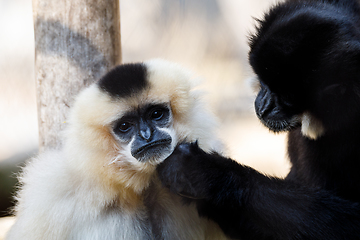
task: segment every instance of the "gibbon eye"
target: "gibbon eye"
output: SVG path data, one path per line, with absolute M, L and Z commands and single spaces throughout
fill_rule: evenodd
M 159 120 L 163 117 L 164 113 L 164 110 L 160 109 L 156 109 L 153 111 L 152 112 L 150 116 L 152 120 Z
M 121 122 L 120 124 L 119 122 L 118 128 L 120 131 L 124 133 L 130 130 L 131 126 L 132 125 L 128 122 Z

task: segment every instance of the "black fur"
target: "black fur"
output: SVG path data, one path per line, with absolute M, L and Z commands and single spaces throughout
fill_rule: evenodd
M 257 33 L 251 38 L 249 60 L 261 83 L 262 94 L 259 94 L 256 105 L 259 118 L 265 123 L 272 121 L 276 123 L 283 119 L 289 120 L 306 112 L 317 118 L 322 124 L 325 130 L 323 134 L 314 141 L 302 135 L 298 122 L 290 126 L 276 125 L 276 130 L 289 131 L 288 150 L 292 168 L 285 180 L 266 176 L 253 169 L 216 154 L 208 154 L 199 149 L 196 144 L 181 144 L 170 157 L 159 166 L 159 176 L 163 183 L 173 191 L 187 197 L 187 201 L 196 202 L 200 214 L 215 220 L 228 235 L 235 238 L 248 239 L 360 239 L 360 79 L 360 14 L 358 1 L 352 0 L 304 0 L 302 1 L 287 1 L 272 8 L 259 23 Z M 275 127 L 269 123 L 269 128 Z
M 138 93 L 143 90 L 147 88 L 149 84 L 147 80 L 147 73 L 146 66 L 141 63 L 136 63 L 132 64 L 126 64 L 117 66 L 100 79 L 98 83 L 101 89 L 105 91 L 113 97 L 120 98 L 126 98 Z
M 178 193 L 182 196 L 187 197 L 186 202 L 192 201 L 196 203 L 200 215 L 208 217 L 218 223 L 225 233 L 234 239 L 287 239 L 360 239 L 360 228 L 359 207 L 358 203 L 349 201 L 339 197 L 319 187 L 312 187 L 296 180 L 288 178 L 284 180 L 265 176 L 253 169 L 239 164 L 231 159 L 225 158 L 215 153 L 211 154 L 204 153 L 196 144 L 181 144 L 167 160 L 158 166 L 158 170 L 160 178 L 165 186 L 169 187 L 171 191 Z

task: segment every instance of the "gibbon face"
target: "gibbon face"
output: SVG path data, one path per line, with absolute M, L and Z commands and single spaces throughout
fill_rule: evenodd
M 131 155 L 140 162 L 154 162 L 165 159 L 173 150 L 173 142 L 177 140 L 172 135 L 173 130 L 172 123 L 172 112 L 169 103 L 160 103 L 158 104 L 152 104 L 141 106 L 137 109 L 127 112 L 114 123 L 112 130 L 114 137 L 119 141 L 121 145 L 128 145 Z
M 201 147 L 209 150 L 214 144 L 213 139 L 215 139 L 213 132 L 215 123 L 207 110 L 202 105 L 199 92 L 193 89 L 192 74 L 176 64 L 161 60 L 152 60 L 141 63 L 120 65 L 109 72 L 104 77 L 81 93 L 77 98 L 70 114 L 69 123 L 65 137 L 66 153 L 73 155 L 72 159 L 78 159 L 86 153 L 92 157 L 85 161 L 69 163 L 90 177 L 98 176 L 109 181 L 123 183 L 141 191 L 148 183 L 157 165 L 168 157 L 180 141 L 194 141 L 198 140 Z
M 146 63 L 128 64 L 122 65 L 115 68 L 102 78 L 98 83 L 99 88 L 112 99 L 110 100 L 117 104 L 118 113 L 109 125 L 110 131 L 117 145 L 123 149 L 123 154 L 129 159 L 135 159 L 139 163 L 157 164 L 170 155 L 178 141 L 176 132 L 174 128 L 174 115 L 173 110 L 177 109 L 176 101 L 183 97 L 187 97 L 189 93 L 190 87 L 187 82 L 189 79 L 187 72 L 183 72 L 174 65 L 160 60 L 155 60 Z M 183 91 L 184 96 L 178 95 L 175 91 Z M 168 91 L 173 87 L 175 92 Z
M 98 86 L 115 101 L 122 100 L 118 105 L 123 105 L 128 102 L 125 106 L 125 111 L 118 115 L 116 120 L 110 126 L 112 134 L 119 146 L 125 147 L 127 153 L 127 157 L 132 157 L 141 162 L 157 163 L 165 159 L 172 152 L 177 141 L 174 135 L 172 112 L 170 103 L 172 99 L 162 99 L 149 101 L 144 99 L 134 104 L 129 103 L 132 101 L 136 102 L 138 96 L 145 95 L 144 98 L 149 95 L 149 90 L 156 80 L 145 64 L 139 63 L 137 64 L 128 64 L 119 66 L 111 71 L 99 81 Z M 164 97 L 169 93 L 163 92 Z

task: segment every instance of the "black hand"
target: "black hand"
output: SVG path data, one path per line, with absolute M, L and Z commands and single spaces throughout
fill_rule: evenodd
M 168 187 L 171 191 L 188 198 L 201 199 L 206 197 L 207 193 L 207 186 L 201 186 L 207 183 L 208 179 L 207 178 L 208 172 L 204 172 L 201 166 L 202 164 L 201 162 L 208 157 L 206 153 L 198 147 L 197 143 L 183 143 L 176 147 L 173 153 L 162 163 L 157 168 L 160 180 L 161 180 L 164 186 Z

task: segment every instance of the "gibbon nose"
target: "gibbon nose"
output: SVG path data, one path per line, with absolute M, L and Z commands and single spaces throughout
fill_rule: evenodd
M 255 107 L 256 113 L 260 119 L 264 118 L 275 106 L 273 96 L 271 96 L 271 92 L 270 91 L 266 89 L 262 89 L 259 93 L 255 101 Z
M 152 134 L 152 130 L 148 123 L 142 120 L 141 119 L 139 126 L 139 134 L 141 138 L 147 141 L 149 141 L 151 138 Z
M 151 132 L 150 128 L 145 128 L 147 129 L 140 129 L 140 136 L 145 140 L 149 140 L 151 136 Z

